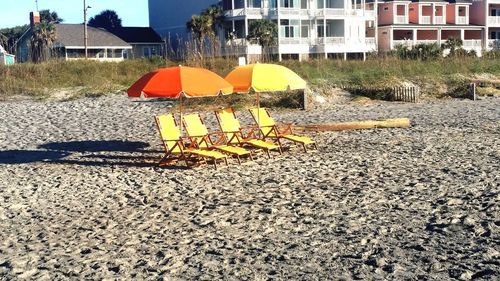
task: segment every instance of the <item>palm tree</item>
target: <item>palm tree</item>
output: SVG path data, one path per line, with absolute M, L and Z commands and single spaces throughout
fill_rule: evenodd
M 208 36 L 212 38 L 214 36 L 214 32 L 212 26 L 212 17 L 205 15 L 193 15 L 190 21 L 186 23 L 187 28 L 193 33 L 194 37 L 195 48 L 194 52 L 198 52 L 198 48 L 196 48 L 196 45 L 199 46 L 199 52 L 202 59 L 204 55 L 204 46 L 206 37 Z
M 32 33 L 30 44 L 31 58 L 33 62 L 37 63 L 45 61 L 49 58 L 49 51 L 56 39 L 55 26 L 51 23 L 45 22 L 41 22 L 34 27 Z
M 209 37 L 211 42 L 213 54 L 214 55 L 216 54 L 219 46 L 219 42 L 216 37 L 218 29 L 222 27 L 224 20 L 224 14 L 221 6 L 219 5 L 211 5 L 201 13 L 202 16 L 206 16 L 210 18 L 211 20 L 211 27 L 213 31 L 212 33 L 208 34 Z
M 247 38 L 250 42 L 259 44 L 262 48 L 263 57 L 266 57 L 267 53 L 266 52 L 269 47 L 276 45 L 277 41 L 278 33 L 278 29 L 277 24 L 271 21 L 267 20 L 256 20 L 251 23 L 249 27 L 249 33 Z

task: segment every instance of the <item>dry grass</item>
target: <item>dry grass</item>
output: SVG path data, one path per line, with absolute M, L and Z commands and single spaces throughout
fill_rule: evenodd
M 282 64 L 290 68 L 306 79 L 309 83 L 317 88 L 330 88 L 336 85 L 354 85 L 364 87 L 379 87 L 404 83 L 412 83 L 420 85 L 425 92 L 436 96 L 445 94 L 453 89 L 462 87 L 472 77 L 485 74 L 496 79 L 500 78 L 500 60 L 496 59 L 461 58 L 453 59 L 440 59 L 432 61 L 404 60 L 389 57 L 387 58 L 373 58 L 366 61 L 344 60 L 311 60 L 306 62 L 290 61 L 283 61 Z M 40 64 L 20 64 L 8 67 L 0 66 L 0 100 L 15 95 L 21 95 L 42 98 L 63 92 L 72 92 L 72 97 L 87 96 L 96 96 L 125 90 L 142 75 L 157 68 L 181 64 L 191 66 L 205 67 L 223 76 L 238 64 L 236 59 L 216 59 L 192 60 L 178 63 L 158 59 L 154 60 L 129 60 L 118 63 L 103 63 L 91 61 L 52 61 Z M 239 100 L 230 103 L 245 101 Z

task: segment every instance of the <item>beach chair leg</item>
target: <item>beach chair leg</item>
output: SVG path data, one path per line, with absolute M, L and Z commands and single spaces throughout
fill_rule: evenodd
M 237 155 L 238 164 L 241 165 L 241 160 L 239 155 Z
M 216 168 L 217 170 L 217 160 L 214 158 L 212 158 L 215 170 Z
M 268 157 L 269 160 L 271 158 L 270 154 L 270 150 L 269 149 L 265 149 L 266 153 Z
M 316 142 L 315 144 L 314 142 L 314 146 L 317 151 L 318 149 Z
M 229 166 L 228 163 L 227 157 L 225 158 L 224 159 L 226 166 Z
M 305 143 L 302 143 L 303 148 L 305 153 L 307 153 L 307 149 Z
M 254 153 L 250 152 L 249 156 L 252 162 L 253 160 L 254 162 L 253 154 Z

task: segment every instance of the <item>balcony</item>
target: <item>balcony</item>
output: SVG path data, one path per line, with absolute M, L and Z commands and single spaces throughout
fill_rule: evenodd
M 297 16 L 301 15 L 301 9 L 293 8 L 280 8 L 279 10 L 279 14 L 282 16 Z M 304 10 L 306 13 L 307 16 L 307 10 Z
M 445 24 L 445 18 L 442 16 L 435 16 L 434 19 L 434 24 Z
M 416 44 L 434 44 L 438 42 L 438 40 L 418 40 L 417 39 Z
M 488 23 L 489 25 L 493 25 L 497 26 L 496 25 L 500 26 L 500 16 L 488 16 Z
M 403 15 L 404 16 L 397 15 L 396 17 L 395 15 L 394 22 L 396 24 L 406 24 L 408 23 L 408 19 L 407 16 Z
M 421 16 L 419 22 L 421 24 L 431 24 L 431 16 Z
M 466 16 L 457 16 L 456 19 L 456 24 L 465 24 L 463 25 L 469 24 L 468 19 Z
M 374 10 L 366 10 L 364 11 L 365 15 L 365 16 L 370 17 L 375 17 L 375 15 L 376 15 Z

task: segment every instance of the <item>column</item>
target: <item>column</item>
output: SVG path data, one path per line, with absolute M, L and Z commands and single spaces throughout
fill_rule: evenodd
M 391 27 L 389 30 L 389 34 L 390 50 L 394 49 L 393 48 L 393 44 L 394 46 L 393 41 L 393 30 Z
M 412 32 L 412 45 L 413 47 L 416 43 L 417 45 L 417 38 L 418 40 L 417 33 L 417 29 L 413 29 Z
M 328 58 L 328 54 L 326 46 L 326 30 L 327 32 L 326 25 L 326 0 L 323 0 L 323 41 L 325 56 L 326 60 Z
M 278 45 L 277 43 L 278 58 L 281 63 L 282 60 L 282 56 L 280 47 L 281 31 L 281 25 L 280 8 L 281 8 L 280 4 L 280 0 L 277 0 L 276 4 L 277 4 L 276 8 L 277 14 L 278 32 Z
M 433 2 L 431 5 L 431 9 L 432 11 L 430 21 L 431 19 L 431 24 L 436 24 L 435 19 L 435 13 L 436 13 L 435 9 L 435 5 Z
M 437 31 L 437 43 L 440 47 L 441 45 L 441 38 L 442 34 L 441 30 L 442 31 L 441 27 L 439 27 Z
M 464 38 L 464 29 L 461 29 L 460 32 L 460 38 L 463 42 Z

